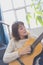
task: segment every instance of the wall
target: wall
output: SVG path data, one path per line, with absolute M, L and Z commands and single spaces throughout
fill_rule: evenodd
M 30 29 L 29 28 L 30 33 L 35 36 L 38 37 L 43 31 L 43 27 L 38 27 L 40 28 Z

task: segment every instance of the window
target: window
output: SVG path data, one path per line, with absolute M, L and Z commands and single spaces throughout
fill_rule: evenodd
M 11 29 L 12 23 L 15 22 L 15 12 L 13 11 L 8 11 L 10 12 L 3 13 L 3 16 L 4 22 L 10 25 L 10 31 Z
M 18 8 L 17 9 L 22 7 L 25 6 L 24 1 L 25 0 L 12 0 L 13 2 L 14 8 Z
M 12 5 L 11 0 L 1 0 L 1 5 L 2 11 L 6 11 L 7 10 L 12 9 Z
M 26 19 L 26 16 L 25 9 L 21 9 L 16 11 L 17 17 L 17 18 L 19 21 L 23 21 L 27 29 L 28 27 Z
M 31 5 L 32 1 L 30 0 L 25 0 L 26 4 L 27 5 Z
M 23 21 L 27 29 L 30 26 L 30 28 L 40 27 L 40 26 L 43 26 L 41 25 L 43 22 L 42 23 L 38 22 L 38 25 L 36 24 L 35 16 L 34 16 L 35 14 L 34 13 L 36 13 L 36 10 L 34 9 L 34 6 L 37 8 L 37 5 L 38 3 L 41 2 L 41 4 L 40 7 L 37 10 L 40 10 L 43 11 L 43 0 L 1 0 L 2 15 L 3 15 L 3 19 L 5 23 L 8 23 L 11 26 L 12 23 L 13 23 L 14 21 L 20 20 Z M 29 11 L 31 15 L 33 17 L 31 18 L 29 26 L 28 26 L 27 20 L 26 20 L 26 15 Z M 43 21 L 43 17 L 41 16 L 42 17 L 42 21 Z M 33 5 L 33 3 L 35 4 Z M 32 4 L 32 7 L 31 4 Z M 39 5 L 38 5 L 39 6 Z M 34 14 L 34 15 L 33 14 Z

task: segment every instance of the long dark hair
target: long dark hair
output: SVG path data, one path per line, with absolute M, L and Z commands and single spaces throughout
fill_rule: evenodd
M 18 21 L 12 24 L 12 34 L 16 41 L 17 39 L 17 41 L 21 39 L 20 38 L 18 31 L 18 26 L 20 25 L 24 25 L 24 23 L 20 21 Z M 27 39 L 27 36 L 26 37 Z

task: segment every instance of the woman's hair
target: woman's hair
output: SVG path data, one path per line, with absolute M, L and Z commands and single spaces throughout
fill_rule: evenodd
M 17 39 L 17 41 L 20 40 L 19 32 L 18 31 L 19 25 L 24 25 L 24 23 L 20 21 L 16 21 L 18 22 L 13 23 L 12 28 L 12 34 L 16 41 Z

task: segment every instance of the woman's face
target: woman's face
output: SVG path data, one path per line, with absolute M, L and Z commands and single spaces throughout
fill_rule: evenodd
M 19 31 L 20 38 L 24 38 L 27 34 L 27 32 L 25 26 L 20 24 L 18 28 L 18 33 Z

